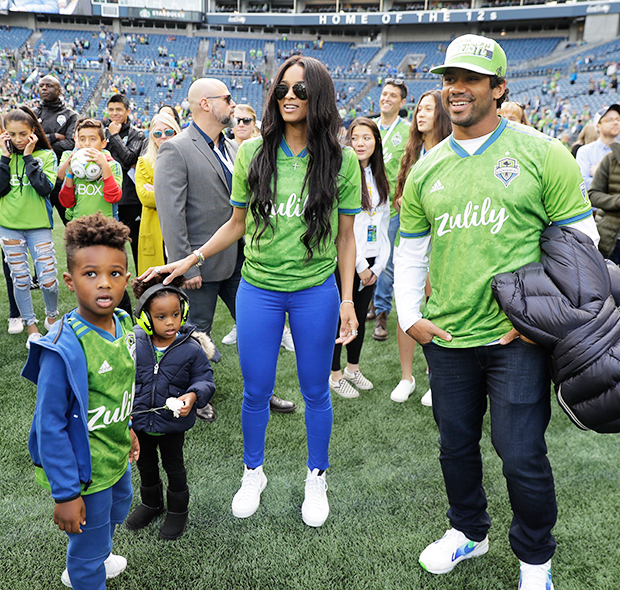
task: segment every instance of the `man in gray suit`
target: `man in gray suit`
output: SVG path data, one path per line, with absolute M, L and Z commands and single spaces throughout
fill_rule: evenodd
M 188 95 L 193 122 L 185 131 L 161 145 L 156 159 L 154 181 L 156 203 L 163 237 L 169 260 L 173 261 L 186 257 L 206 242 L 233 215 L 230 200 L 233 167 L 238 145 L 224 136 L 223 130 L 234 125 L 233 113 L 236 106 L 226 85 L 215 78 L 203 78 L 195 81 L 190 88 Z M 240 279 L 243 260 L 243 239 L 232 246 L 206 260 L 201 267 L 195 266 L 185 273 L 187 280 L 184 287 L 190 300 L 189 322 L 210 335 L 218 295 L 224 302 L 235 319 L 235 296 Z M 284 412 L 294 410 L 294 403 L 275 399 L 271 409 Z M 215 419 L 215 413 L 210 417 L 211 408 L 198 414 L 203 419 Z M 277 403 L 290 405 L 279 407 Z

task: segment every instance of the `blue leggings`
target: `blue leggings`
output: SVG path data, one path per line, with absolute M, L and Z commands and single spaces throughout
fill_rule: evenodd
M 251 285 L 242 279 L 237 292 L 236 308 L 237 316 L 237 336 L 240 364 L 244 382 L 244 394 L 241 419 L 244 442 L 244 464 L 253 469 L 263 464 L 266 428 L 270 415 L 269 401 L 274 389 L 277 363 L 286 313 L 289 313 L 289 322 L 294 342 L 300 387 L 304 399 L 309 468 L 323 470 L 329 466 L 328 453 L 333 417 L 328 381 L 334 348 L 340 298 L 333 274 L 323 284 L 296 292 L 282 292 L 265 290 Z
M 69 541 L 66 561 L 70 579 L 74 590 L 106 590 L 106 575 L 104 563 L 112 551 L 112 538 L 116 524 L 120 524 L 125 520 L 130 508 L 133 494 L 131 482 L 131 470 L 129 466 L 127 470 L 116 484 L 99 492 L 82 496 L 86 510 L 86 525 L 82 525 L 82 534 L 68 533 Z

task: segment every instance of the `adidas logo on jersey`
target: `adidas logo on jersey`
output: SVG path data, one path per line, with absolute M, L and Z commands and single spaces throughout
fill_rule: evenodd
M 98 374 L 102 374 L 114 370 L 111 366 L 107 361 L 105 359 L 98 371 Z
M 436 192 L 437 191 L 445 189 L 440 180 L 437 180 L 434 184 L 430 190 L 430 193 Z

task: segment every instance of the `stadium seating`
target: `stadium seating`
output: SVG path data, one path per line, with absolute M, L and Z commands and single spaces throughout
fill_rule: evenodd
M 8 31 L 4 26 L 0 31 L 0 48 L 6 51 L 12 51 L 15 49 L 21 49 L 24 45 L 32 33 L 31 29 L 24 27 L 11 27 Z
M 133 45 L 126 43 L 117 66 L 118 71 L 136 71 L 141 72 L 150 71 L 167 72 L 172 71 L 171 62 L 181 60 L 192 60 L 188 68 L 182 68 L 186 71 L 193 68 L 201 39 L 197 37 L 186 37 L 182 35 L 164 35 L 150 34 L 148 37 L 149 43 L 145 44 L 137 42 Z M 167 56 L 159 55 L 158 47 L 166 48 Z M 151 68 L 150 64 L 155 64 L 155 68 Z

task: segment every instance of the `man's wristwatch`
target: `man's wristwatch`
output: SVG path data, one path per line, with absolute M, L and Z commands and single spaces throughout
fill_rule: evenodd
M 199 267 L 204 263 L 205 259 L 204 255 L 198 249 L 191 252 L 196 256 L 197 262 L 196 260 L 195 266 Z

